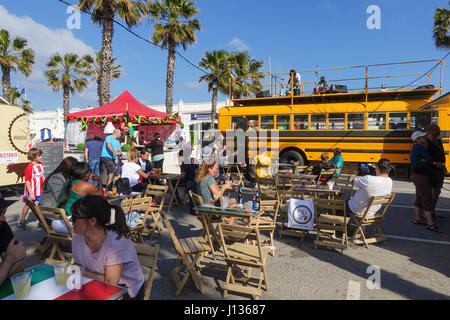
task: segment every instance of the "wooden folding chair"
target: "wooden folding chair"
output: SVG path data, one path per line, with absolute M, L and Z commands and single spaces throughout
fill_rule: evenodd
M 356 224 L 356 229 L 353 234 L 350 240 L 351 241 L 356 244 L 360 244 L 364 243 L 367 249 L 369 243 L 381 242 L 385 243 L 386 239 L 383 234 L 380 225 L 383 221 L 386 213 L 395 196 L 395 193 L 391 193 L 391 194 L 383 196 L 375 196 L 371 197 L 367 207 L 363 215 L 357 215 L 350 212 L 350 216 L 352 217 Z M 370 208 L 375 205 L 385 205 L 380 214 L 370 215 L 369 217 L 368 213 Z M 373 225 L 374 227 L 371 233 L 366 237 L 364 233 L 364 228 L 369 225 Z M 378 233 L 378 236 L 375 236 L 375 233 Z M 362 241 L 358 239 L 356 238 L 362 238 Z
M 333 179 L 335 183 L 335 185 L 339 186 L 339 187 L 342 191 L 339 198 L 342 199 L 345 197 L 346 193 L 347 190 L 351 190 L 353 189 L 350 175 L 346 176 L 337 176 Z
M 160 202 L 150 206 L 148 210 L 150 214 L 145 222 L 145 228 L 142 235 L 148 236 L 151 241 L 156 231 L 161 235 L 162 234 L 162 230 L 158 223 L 160 217 L 163 210 L 165 200 L 168 190 L 168 186 L 155 185 L 149 184 L 147 187 L 144 196 L 150 196 Z M 159 197 L 162 200 L 158 200 Z M 151 219 L 153 221 L 147 221 Z
M 261 200 L 260 207 L 261 205 L 261 210 L 264 210 L 264 214 L 256 218 L 252 217 L 247 225 L 248 227 L 257 228 L 261 231 L 269 231 L 269 237 L 268 241 L 263 242 L 260 244 L 267 244 L 271 250 L 271 255 L 274 256 L 275 250 L 274 241 L 273 241 L 276 225 L 278 214 L 280 201 L 279 203 L 278 195 L 276 200 Z
M 261 198 L 262 199 L 266 199 L 271 200 L 278 199 L 277 190 L 277 179 L 273 177 L 267 177 L 263 178 L 259 177 L 256 177 L 256 179 L 257 189 Z
M 317 184 L 321 184 L 322 183 L 321 179 L 327 176 L 331 176 L 331 178 L 333 178 L 335 174 L 336 170 L 335 167 L 334 169 L 326 170 L 321 170 L 321 171 L 317 179 Z
M 179 259 L 177 265 L 173 270 L 171 279 L 175 282 L 176 288 L 175 295 L 178 296 L 181 292 L 190 276 L 191 276 L 198 290 L 203 294 L 204 290 L 198 274 L 195 268 L 200 258 L 200 262 L 204 255 L 211 250 L 211 248 L 206 240 L 202 237 L 194 237 L 179 239 L 177 238 L 174 230 L 169 220 L 165 216 L 163 212 L 161 212 L 161 217 L 165 226 L 169 232 L 171 238 Z M 184 264 L 187 270 L 182 280 L 180 280 L 179 273 Z
M 149 197 L 138 197 L 131 199 L 131 202 L 129 212 L 130 212 L 129 217 L 130 221 L 126 222 L 129 224 L 131 220 L 133 211 L 137 211 L 141 215 L 141 219 L 136 227 L 133 228 L 129 227 L 130 237 L 131 240 L 138 243 L 144 243 L 143 234 L 146 226 L 145 223 L 149 214 L 151 206 L 152 197 L 148 196 Z
M 144 300 L 149 300 L 150 298 L 152 287 L 153 282 L 156 269 L 159 252 L 160 246 L 161 245 L 157 244 L 153 247 L 146 244 L 136 243 L 134 245 L 136 250 L 139 262 L 146 279 L 146 284 L 145 291 Z
M 263 283 L 266 291 L 268 290 L 268 283 L 265 265 L 267 255 L 271 248 L 262 247 L 258 228 L 254 228 L 224 224 L 219 224 L 218 227 L 225 260 L 227 264 L 227 275 L 226 280 L 223 286 L 224 293 L 223 294 L 226 299 L 229 291 L 244 293 L 253 295 L 258 300 L 262 293 L 262 288 Z M 242 281 L 245 283 L 258 283 L 257 287 L 246 286 L 236 283 L 236 281 Z M 260 270 L 259 278 L 252 278 L 252 268 Z M 241 239 L 246 242 L 234 242 L 226 241 L 226 237 L 232 239 Z M 240 273 L 244 273 L 243 277 L 235 274 L 237 268 Z
M 46 233 L 45 240 L 49 240 L 50 243 L 46 249 L 44 249 L 42 254 L 41 259 L 45 257 L 48 251 L 51 251 L 47 258 L 54 261 L 56 253 L 61 260 L 65 260 L 72 257 L 71 252 L 67 251 L 64 247 L 71 244 L 74 233 L 73 229 L 67 217 L 64 209 L 60 208 L 38 207 L 31 201 L 25 198 L 25 201 L 29 207 L 36 216 L 41 224 Z M 68 233 L 62 233 L 54 231 L 50 224 L 54 220 L 59 220 L 64 221 L 68 231 Z M 43 244 L 42 240 L 38 246 Z
M 350 219 L 347 215 L 346 204 L 344 200 L 318 199 L 314 200 L 315 214 L 315 227 L 317 231 L 317 237 L 314 243 L 316 249 L 319 246 L 328 246 L 328 247 L 340 249 L 342 254 L 344 249 L 348 248 L 348 239 L 347 226 Z M 341 215 L 337 215 L 339 210 Z

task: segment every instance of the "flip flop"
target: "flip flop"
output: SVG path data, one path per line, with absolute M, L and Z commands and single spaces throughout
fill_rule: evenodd
M 434 224 L 430 225 L 429 224 L 426 228 L 429 230 L 434 231 L 432 232 L 443 233 L 443 230 L 440 229 Z

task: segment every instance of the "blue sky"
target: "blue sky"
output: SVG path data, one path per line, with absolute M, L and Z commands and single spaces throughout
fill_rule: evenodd
M 253 58 L 264 61 L 263 72 L 268 72 L 270 58 L 272 72 L 287 72 L 291 69 L 304 70 L 338 67 L 441 58 L 448 52 L 435 49 L 432 36 L 433 16 L 437 6 L 448 8 L 448 0 L 335 0 L 286 0 L 282 1 L 266 0 L 196 0 L 196 6 L 200 11 L 198 18 L 204 30 L 197 35 L 198 43 L 185 51 L 178 49 L 190 61 L 197 65 L 206 51 L 221 49 L 230 50 L 247 50 Z M 53 92 L 47 85 L 42 73 L 51 54 L 56 53 L 75 52 L 79 54 L 90 53 L 101 49 L 101 28 L 91 23 L 87 15 L 81 13 L 81 28 L 70 30 L 65 26 L 70 14 L 66 13 L 67 6 L 56 0 L 0 0 L 0 28 L 5 28 L 15 35 L 25 37 L 36 53 L 36 64 L 31 78 L 27 79 L 22 75 L 12 73 L 12 86 L 27 87 L 27 96 L 35 110 L 52 110 L 62 106 L 62 92 Z M 113 53 L 125 71 L 121 78 L 112 82 L 111 91 L 113 98 L 128 90 L 140 101 L 148 105 L 164 104 L 167 52 L 136 38 L 116 25 L 113 41 Z M 174 104 L 181 99 L 186 102 L 211 101 L 211 95 L 204 84 L 199 84 L 200 71 L 177 56 L 174 89 Z M 97 107 L 96 83 L 92 83 L 86 93 L 71 96 L 71 108 L 84 108 L 88 105 Z M 427 72 L 434 65 L 429 63 L 418 65 L 402 65 L 394 69 L 380 68 L 374 71 L 373 75 L 393 73 L 398 74 Z M 381 29 L 369 30 L 365 21 L 372 15 L 366 11 L 370 5 L 378 5 L 381 13 Z M 148 39 L 152 31 L 151 24 L 144 22 L 133 31 Z M 450 90 L 449 56 L 444 67 L 444 93 Z M 325 73 L 328 78 L 345 78 L 351 74 L 343 72 Z M 302 74 L 304 81 L 315 81 L 315 74 Z M 415 78 L 400 78 L 397 84 L 404 85 Z M 431 82 L 439 87 L 438 72 Z M 76 4 L 76 0 L 67 1 Z

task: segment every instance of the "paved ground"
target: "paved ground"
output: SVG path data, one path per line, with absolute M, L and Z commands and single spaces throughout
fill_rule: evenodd
M 268 257 L 267 266 L 269 282 L 269 291 L 263 293 L 261 299 L 309 300 L 314 299 L 386 299 L 390 300 L 413 299 L 450 299 L 450 183 L 446 183 L 438 205 L 439 213 L 449 219 L 436 223 L 446 231 L 440 234 L 426 230 L 424 226 L 413 224 L 414 187 L 411 182 L 397 180 L 394 184 L 394 190 L 397 194 L 381 228 L 388 237 L 386 245 L 373 245 L 368 249 L 351 244 L 344 254 L 323 248 L 315 249 L 313 243 L 315 235 L 311 235 L 302 242 L 293 237 L 275 235 L 276 255 Z M 157 235 L 151 243 L 158 242 L 161 246 L 157 272 L 153 286 L 151 299 L 164 299 L 223 300 L 221 285 L 225 279 L 226 272 L 208 267 L 203 268 L 201 279 L 207 291 L 201 296 L 190 279 L 179 298 L 174 296 L 174 284 L 169 280 L 171 271 L 177 263 L 175 252 L 168 233 L 165 229 L 162 236 Z M 40 263 L 39 257 L 34 251 L 36 242 L 44 236 L 43 231 L 36 231 L 37 221 L 30 215 L 27 231 L 19 230 L 18 225 L 22 204 L 18 201 L 7 210 L 7 218 L 17 238 L 27 246 L 27 267 Z M 179 238 L 200 235 L 201 227 L 199 220 L 188 213 L 186 208 L 173 208 L 168 216 Z M 376 268 L 380 270 L 380 288 L 369 289 L 366 282 L 370 276 L 374 277 Z M 15 189 L 18 193 L 14 195 L 14 190 L 1 190 L 6 198 L 20 200 L 20 189 Z M 230 294 L 228 299 L 240 299 L 249 300 L 248 296 Z

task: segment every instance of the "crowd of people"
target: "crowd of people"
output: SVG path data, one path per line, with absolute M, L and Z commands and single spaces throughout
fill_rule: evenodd
M 117 129 L 102 142 L 96 137 L 85 145 L 84 162 L 71 157 L 64 158 L 57 168 L 44 179 L 44 166 L 42 162 L 42 151 L 32 147 L 28 153 L 29 163 L 25 170 L 25 185 L 23 198 L 45 207 L 63 208 L 75 232 L 72 244 L 74 262 L 82 266 L 85 275 L 114 284 L 127 285 L 129 299 L 141 299 L 144 291 L 144 279 L 133 244 L 128 236 L 129 232 L 124 213 L 120 207 L 112 205 L 105 199 L 105 194 L 112 186 L 118 167 L 115 157 L 121 156 L 120 141 L 121 131 Z M 411 178 L 416 188 L 415 213 L 414 223 L 424 225 L 429 230 L 436 232 L 443 232 L 434 221 L 438 217 L 435 212 L 445 175 L 445 154 L 440 137 L 440 128 L 436 125 L 430 125 L 425 133 L 417 131 L 412 134 L 411 138 L 414 143 L 410 153 L 411 167 Z M 219 199 L 234 187 L 230 181 L 219 184 L 217 181 L 226 179 L 220 173 L 220 159 L 224 156 L 226 149 L 222 135 L 219 145 L 205 145 L 202 149 L 202 157 L 200 163 L 192 158 L 186 161 L 183 149 L 178 154 L 181 177 L 179 185 L 185 188 L 185 192 L 193 191 L 201 196 L 205 204 L 219 205 Z M 127 155 L 128 160 L 120 169 L 120 179 L 127 179 L 132 191 L 142 192 L 146 189 L 149 175 L 154 174 L 156 168 L 162 169 L 164 159 L 161 136 L 157 133 L 149 148 L 130 150 Z M 391 194 L 393 183 L 390 177 L 391 163 L 386 159 L 379 159 L 375 169 L 375 175 L 358 176 L 353 179 L 353 186 L 359 189 L 347 201 L 348 210 L 355 214 L 360 215 L 364 213 L 371 197 Z M 0 284 L 13 274 L 23 270 L 25 254 L 24 246 L 17 241 L 5 219 L 6 208 L 12 203 L 0 196 L 0 255 L 2 259 L 0 266 Z M 247 183 L 254 183 L 255 176 L 267 177 L 271 175 L 269 158 L 265 155 L 256 155 L 253 167 L 248 163 L 241 163 L 240 167 L 249 178 Z M 340 176 L 344 163 L 342 149 L 336 148 L 330 160 L 327 152 L 322 153 L 320 162 L 315 165 L 312 173 L 318 175 L 324 170 L 335 169 L 335 176 Z M 52 221 L 52 228 L 58 232 L 68 232 L 64 221 Z M 19 226 L 25 230 L 25 221 L 30 208 L 24 204 Z M 379 211 L 381 205 L 371 207 L 367 215 L 374 215 Z M 107 174 L 106 186 L 100 177 L 100 170 L 104 170 Z M 189 209 L 193 214 L 193 203 Z M 228 223 L 234 223 L 234 219 L 229 219 Z

